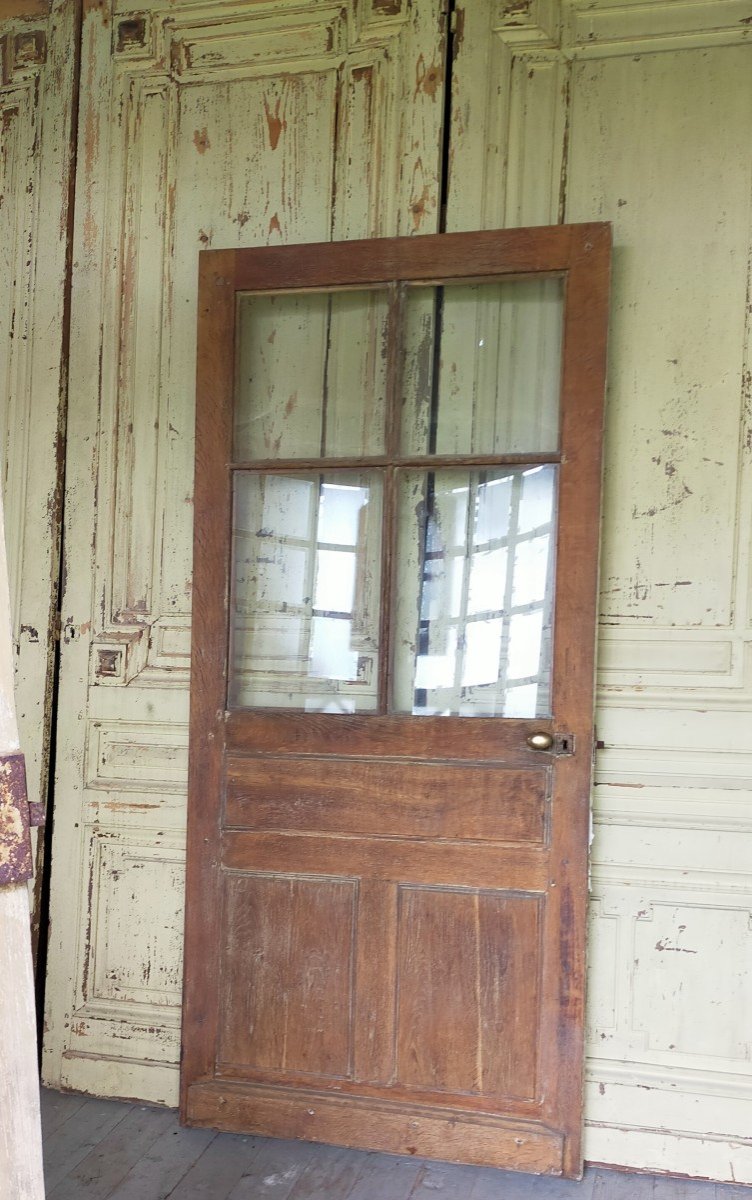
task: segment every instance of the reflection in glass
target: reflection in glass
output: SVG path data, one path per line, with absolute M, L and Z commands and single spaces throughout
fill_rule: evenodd
M 402 446 L 405 454 L 533 453 L 555 451 L 558 446 L 558 419 L 564 285 L 559 277 L 510 281 L 409 288 L 405 305 Z
M 556 468 L 551 465 L 516 469 L 499 467 L 483 471 L 463 469 L 400 473 L 399 571 L 394 672 L 394 705 L 397 711 L 419 714 L 524 717 L 545 716 L 550 714 L 551 638 L 553 612 Z
M 333 292 L 245 294 L 239 297 L 237 317 L 237 363 L 234 460 L 362 456 L 384 450 L 384 411 L 386 384 L 386 337 L 388 304 L 386 291 L 357 290 Z
M 376 708 L 380 573 L 381 481 L 371 474 L 345 472 L 298 476 L 236 472 L 233 536 L 233 590 L 229 698 L 230 707 L 266 706 L 342 712 L 368 711 Z

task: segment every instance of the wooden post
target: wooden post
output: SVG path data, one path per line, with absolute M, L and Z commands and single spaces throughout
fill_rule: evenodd
M 32 971 L 28 890 L 21 871 L 21 880 L 0 885 L 0 1085 L 0 1200 L 43 1200 L 44 1191 L 33 977 Z M 20 752 L 13 688 L 13 671 L 9 593 L 2 507 L 0 499 L 0 764 Z M 11 829 L 9 820 L 0 820 L 0 862 L 12 856 L 17 829 Z M 8 812 L 0 806 L 0 818 Z

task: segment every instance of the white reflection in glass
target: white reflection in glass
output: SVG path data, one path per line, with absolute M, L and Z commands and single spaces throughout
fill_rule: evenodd
M 268 705 L 331 711 L 355 711 L 375 708 L 379 582 L 378 533 L 380 526 L 380 490 L 371 483 L 341 482 L 342 477 L 295 478 L 241 473 L 236 480 L 234 543 L 235 588 L 230 703 L 237 706 Z
M 410 591 L 401 587 L 398 602 L 398 641 L 409 653 L 397 656 L 395 663 L 395 707 L 419 714 L 533 716 L 549 712 L 554 537 L 555 467 L 543 467 L 498 469 L 494 472 L 438 471 L 422 475 L 410 472 L 402 482 L 403 552 L 407 535 L 414 546 L 412 559 L 417 569 L 417 629 L 409 634 Z

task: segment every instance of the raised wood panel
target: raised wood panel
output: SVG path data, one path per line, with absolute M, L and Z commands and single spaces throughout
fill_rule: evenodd
M 225 938 L 220 958 L 222 978 L 218 1062 L 232 1067 L 350 1078 L 353 1070 L 352 1007 L 353 1003 L 357 899 L 357 881 L 345 879 L 287 877 L 242 874 L 224 879 Z
M 646 877 L 658 879 L 662 876 L 674 886 L 683 880 L 690 880 L 702 892 L 715 887 L 722 890 L 730 888 L 744 891 L 752 849 L 752 830 L 716 829 L 712 821 L 694 828 L 685 823 L 672 828 L 668 821 L 660 825 L 639 822 L 637 817 L 632 825 L 615 820 L 598 828 L 594 848 L 594 859 L 597 869 L 605 868 L 627 877 L 634 872 L 640 872 Z
M 752 925 L 748 895 L 725 888 L 722 880 L 698 888 L 688 872 L 660 879 L 641 868 L 632 888 L 618 882 L 615 874 L 597 870 L 592 916 L 590 950 L 594 989 L 587 1048 L 594 1071 L 613 1062 L 632 1063 L 635 1071 L 652 1068 L 694 1073 L 695 1090 L 701 1092 L 706 1081 L 709 1095 L 718 1079 L 726 1078 L 726 1090 L 743 1089 L 750 1055 L 749 1029 L 744 1014 L 748 1011 Z
M 227 9 L 224 22 L 205 16 L 203 20 L 192 21 L 189 15 L 170 19 L 166 32 L 170 45 L 170 64 L 173 72 L 186 81 L 205 83 L 207 75 L 231 71 L 235 77 L 247 77 L 255 68 L 265 75 L 270 74 L 270 65 L 300 67 L 301 62 L 341 55 L 346 48 L 347 35 L 342 8 L 336 5 L 319 4 L 314 8 L 304 8 L 275 14 L 269 6 L 257 6 L 255 12 Z M 268 120 L 280 120 L 279 113 L 270 108 Z
M 139 844 L 133 832 L 116 838 L 102 828 L 94 833 L 92 912 L 94 921 L 85 1002 L 120 1001 L 133 1005 L 178 1007 L 180 999 L 180 942 L 183 911 L 184 861 L 182 850 L 164 845 L 164 838 L 152 841 L 150 830 Z M 159 916 L 153 919 L 157 896 L 159 900 Z
M 604 700 L 608 699 L 609 692 L 618 690 L 619 694 L 641 696 L 640 703 L 645 704 L 645 691 L 652 693 L 668 689 L 720 691 L 721 703 L 730 689 L 744 689 L 746 703 L 751 701 L 746 669 L 746 643 L 741 637 L 722 633 L 707 632 L 703 636 L 695 630 L 640 630 L 630 627 L 609 626 L 601 631 L 599 643 L 599 681 L 604 691 Z
M 570 64 L 556 41 L 557 23 L 550 5 L 514 5 L 514 11 L 496 13 L 496 5 L 466 5 L 460 9 L 455 46 L 452 121 L 453 150 L 448 181 L 447 229 L 451 230 L 544 225 L 562 220 L 562 211 Z M 466 185 L 470 177 L 477 182 L 471 190 Z M 538 24 L 545 7 L 546 24 Z
M 187 779 L 187 728 L 173 725 L 161 726 L 155 724 L 135 723 L 124 720 L 106 721 L 98 720 L 90 723 L 86 749 L 86 779 L 88 787 L 118 792 L 142 791 L 162 793 L 173 791 L 183 794 Z
M 3 279 L 7 281 L 0 299 L 0 378 L 4 400 L 0 422 L 0 445 L 3 462 L 3 479 L 7 480 L 5 506 L 5 523 L 9 554 L 9 576 L 13 628 L 18 638 L 21 621 L 21 599 L 23 548 L 26 517 L 26 496 L 29 459 L 30 420 L 28 383 L 29 361 L 29 311 L 31 278 L 26 265 L 28 247 L 33 236 L 35 167 L 31 157 L 38 116 L 35 111 L 33 89 L 27 84 L 0 92 L 0 119 L 2 123 L 2 152 L 0 156 L 0 185 L 4 202 L 0 208 L 0 250 Z
M 535 896 L 506 896 L 469 889 L 426 894 L 425 889 L 400 887 L 396 1053 L 396 1079 L 405 1087 L 473 1093 L 534 1100 L 537 1092 L 536 1068 L 540 1019 L 541 899 Z M 453 988 L 445 989 L 446 963 L 451 963 Z
M 708 905 L 695 900 L 689 903 L 669 900 L 660 903 L 654 900 L 647 912 L 634 925 L 635 1001 L 633 1008 L 632 1040 L 641 1041 L 645 1052 L 658 1058 L 670 1053 L 675 1064 L 702 1059 L 706 1061 L 741 1063 L 752 1059 L 752 1039 L 749 1028 L 740 1023 L 738 1014 L 749 1011 L 752 1004 L 752 905 L 737 907 Z
M 223 865 L 229 870 L 262 870 L 272 856 L 282 871 L 305 873 L 321 870 L 334 873 L 339 869 L 356 876 L 367 873 L 372 879 L 388 881 L 402 879 L 429 884 L 434 881 L 441 886 L 462 886 L 470 877 L 481 887 L 545 892 L 549 873 L 547 853 L 539 850 L 523 848 L 505 849 L 496 845 L 456 845 L 449 861 L 441 843 L 412 842 L 406 839 L 378 837 L 341 838 L 301 833 L 295 834 L 236 832 L 225 833 L 223 840 Z
M 163 183 L 168 176 L 168 130 L 172 95 L 167 80 L 126 80 L 123 118 L 124 214 L 117 342 L 117 393 L 113 511 L 122 517 L 114 523 L 110 606 L 112 625 L 139 625 L 154 612 L 153 588 L 155 541 L 160 525 L 155 486 L 159 469 L 159 451 L 166 448 L 159 435 L 167 417 L 163 409 L 162 356 L 170 347 L 169 331 L 164 328 L 164 290 L 169 280 L 167 259 L 170 231 L 168 216 L 169 193 Z
M 714 831 L 750 832 L 749 807 L 745 789 L 714 786 L 695 786 L 693 781 L 678 784 L 670 778 L 659 785 L 646 783 L 637 788 L 629 782 L 622 784 L 602 782 L 596 786 L 594 800 L 595 819 L 598 828 L 613 825 L 652 827 L 667 830 L 667 838 L 671 838 L 671 831 L 680 828 L 699 828 Z
M 251 829 L 351 833 L 388 837 L 437 838 L 497 842 L 543 842 L 546 831 L 546 809 L 550 772 L 544 769 L 523 771 L 486 768 L 405 763 L 374 763 L 367 761 L 256 759 L 229 758 L 228 762 L 225 825 Z
M 63 1078 L 65 1085 L 81 1086 L 83 1081 L 77 1076 L 77 1064 L 96 1078 L 96 1055 L 106 1062 L 115 1059 L 136 1068 L 146 1057 L 160 1068 L 174 1063 L 179 1038 L 184 876 L 184 852 L 180 837 L 130 823 L 130 828 L 101 824 L 85 827 L 84 834 L 88 854 L 86 891 L 90 917 L 82 933 L 81 959 L 84 967 L 67 1020 L 70 1032 Z M 149 1094 L 156 1098 L 162 1084 Z
M 247 710 L 228 713 L 226 720 L 227 747 L 230 752 L 312 755 L 330 753 L 344 757 L 381 757 L 429 760 L 449 759 L 470 762 L 497 762 L 501 759 L 529 769 L 540 769 L 540 758 L 525 745 L 527 729 L 525 720 L 509 718 L 501 722 L 493 718 L 476 717 L 469 723 L 463 719 L 425 716 L 420 723 L 421 736 L 407 745 L 406 735 L 410 719 L 400 715 L 359 715 L 315 713 L 303 724 L 291 714 Z M 551 719 L 541 718 L 538 723 L 540 730 L 553 733 L 554 729 Z
M 664 1068 L 650 1071 L 619 1063 L 597 1064 L 587 1073 L 586 1109 L 599 1112 L 599 1119 L 586 1127 L 586 1156 L 590 1161 L 619 1163 L 642 1170 L 653 1170 L 735 1183 L 752 1178 L 752 1157 L 747 1138 L 752 1112 L 748 1086 L 741 1080 L 723 1079 L 706 1074 L 695 1077 L 686 1072 L 675 1075 Z

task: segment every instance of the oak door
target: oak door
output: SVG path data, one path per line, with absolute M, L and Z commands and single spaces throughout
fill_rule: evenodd
M 585 920 L 602 412 L 610 235 L 607 225 L 590 225 L 202 253 L 200 271 L 188 876 L 181 1113 L 188 1123 L 555 1174 L 580 1173 Z

